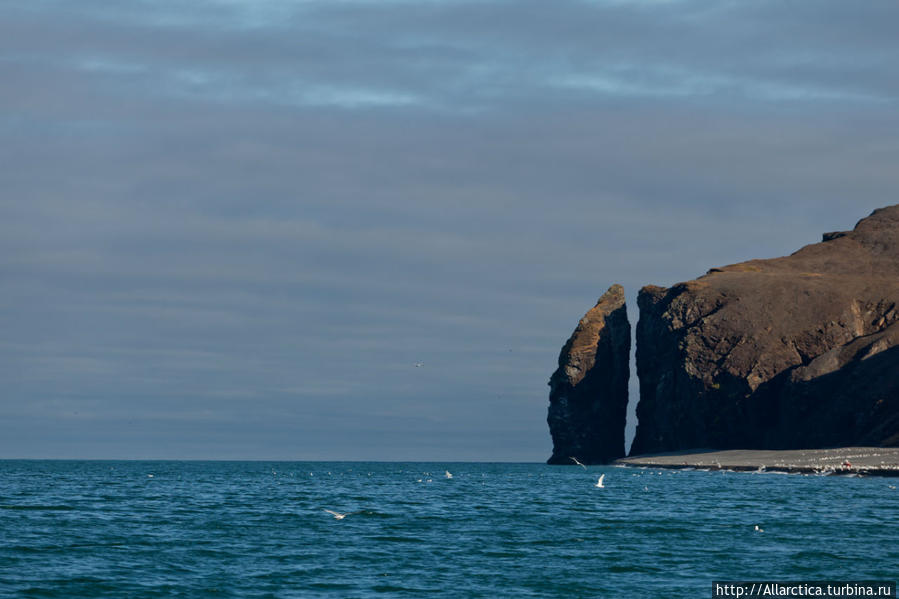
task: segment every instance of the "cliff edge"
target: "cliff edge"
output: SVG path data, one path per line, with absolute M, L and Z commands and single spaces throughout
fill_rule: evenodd
M 637 368 L 641 391 L 637 408 L 638 426 L 631 455 L 699 448 L 793 449 L 857 445 L 899 446 L 899 207 L 880 208 L 849 231 L 824 234 L 822 242 L 804 247 L 788 257 L 750 261 L 711 270 L 703 277 L 667 288 L 648 286 L 640 290 L 637 332 Z
M 624 434 L 628 396 L 629 362 L 631 330 L 626 311 L 624 291 L 620 285 L 613 285 L 583 317 L 561 351 L 557 369 L 550 379 L 550 404 L 547 418 L 554 445 L 549 464 L 572 464 L 571 456 L 584 463 L 606 463 L 625 455 Z

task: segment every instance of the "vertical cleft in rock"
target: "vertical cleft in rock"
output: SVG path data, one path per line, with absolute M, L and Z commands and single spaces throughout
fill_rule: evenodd
M 550 379 L 550 404 L 547 418 L 554 445 L 549 464 L 572 464 L 572 456 L 584 463 L 606 463 L 625 455 L 624 433 L 628 395 L 629 361 L 631 334 L 626 311 L 624 291 L 620 285 L 613 285 L 581 320 L 561 351 L 558 368 Z

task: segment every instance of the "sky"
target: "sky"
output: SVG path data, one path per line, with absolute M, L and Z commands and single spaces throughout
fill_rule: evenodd
M 612 283 L 625 285 L 633 326 L 639 287 L 689 280 L 718 265 L 791 253 L 827 231 L 848 229 L 875 208 L 899 202 L 898 5 L 894 2 L 797 1 L 461 0 L 129 0 L 0 0 L 0 458 L 544 461 L 552 449 L 546 422 L 549 381 L 561 347 L 579 320 Z M 631 412 L 639 389 L 632 373 Z

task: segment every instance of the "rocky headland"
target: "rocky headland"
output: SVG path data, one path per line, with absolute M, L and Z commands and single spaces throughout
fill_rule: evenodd
M 624 434 L 628 396 L 629 360 L 631 340 L 631 328 L 627 318 L 624 291 L 620 285 L 613 285 L 583 317 L 561 351 L 557 369 L 550 379 L 550 402 L 548 421 L 554 447 L 549 463 L 556 464 L 573 463 L 572 456 L 583 463 L 605 463 L 625 455 Z
M 851 446 L 899 446 L 899 209 L 899 205 L 880 209 L 858 223 L 852 231 L 825 233 L 821 243 L 809 245 L 786 257 L 750 261 L 709 270 L 705 276 L 667 288 L 647 286 L 638 293 L 639 319 L 637 327 L 637 372 L 640 382 L 640 399 L 637 405 L 638 427 L 630 455 L 677 451 L 694 448 L 733 449 L 785 449 Z M 571 431 L 599 430 L 579 423 Z M 567 431 L 553 431 L 553 438 L 566 438 Z M 584 446 L 601 442 L 582 440 Z

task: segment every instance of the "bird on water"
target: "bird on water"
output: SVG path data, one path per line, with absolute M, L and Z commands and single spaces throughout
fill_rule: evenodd
M 334 511 L 325 509 L 324 511 L 332 515 L 336 520 L 341 520 L 345 518 L 350 515 L 361 513 L 357 511 L 358 512 L 341 513 Z

